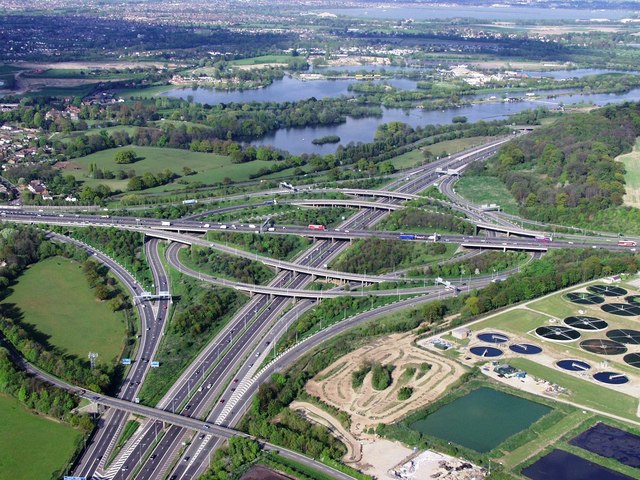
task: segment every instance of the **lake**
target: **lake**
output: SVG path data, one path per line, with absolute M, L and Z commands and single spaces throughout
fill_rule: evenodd
M 222 103 L 279 102 L 293 102 L 312 98 L 321 99 L 327 97 L 336 97 L 342 95 L 353 96 L 357 94 L 348 90 L 349 85 L 361 81 L 353 79 L 323 80 L 302 80 L 286 75 L 282 80 L 275 80 L 271 85 L 258 89 L 236 90 L 218 90 L 202 87 L 177 88 L 162 93 L 163 96 L 185 99 L 192 96 L 194 102 L 213 105 Z M 399 78 L 391 78 L 383 80 L 377 80 L 372 83 L 386 83 L 396 88 L 404 90 L 413 90 L 417 88 L 417 81 Z
M 466 116 L 469 122 L 501 120 L 522 111 L 542 107 L 556 107 L 561 103 L 567 105 L 586 102 L 592 102 L 595 106 L 625 101 L 640 101 L 640 87 L 624 94 L 586 94 L 560 95 L 553 99 L 528 100 L 512 103 L 502 102 L 484 103 L 442 110 L 425 110 L 416 108 L 407 110 L 395 108 L 384 108 L 382 117 L 352 118 L 348 116 L 345 123 L 329 126 L 290 128 L 282 128 L 250 143 L 256 146 L 270 145 L 297 155 L 304 153 L 326 154 L 335 152 L 337 144 L 314 145 L 311 143 L 313 139 L 335 134 L 341 138 L 340 144 L 345 145 L 351 142 L 369 143 L 373 141 L 375 132 L 379 125 L 393 121 L 401 121 L 414 127 L 432 124 L 450 124 L 455 116 Z M 512 96 L 524 96 L 523 92 Z
M 432 124 L 449 124 L 455 116 L 466 116 L 469 122 L 501 120 L 519 112 L 544 106 L 556 107 L 562 104 L 590 103 L 601 105 L 629 100 L 640 101 L 640 88 L 623 94 L 568 94 L 566 90 L 540 91 L 541 96 L 554 94 L 556 98 L 525 99 L 519 102 L 511 103 L 497 101 L 441 110 L 436 110 L 384 108 L 382 116 L 355 119 L 348 116 L 346 122 L 338 125 L 280 129 L 250 143 L 257 146 L 269 145 L 296 155 L 307 153 L 328 154 L 336 151 L 338 144 L 312 145 L 312 140 L 334 134 L 341 138 L 340 144 L 372 142 L 377 128 L 381 125 L 393 121 L 402 121 L 414 127 Z M 354 96 L 348 89 L 349 85 L 355 83 L 355 79 L 305 81 L 287 76 L 264 88 L 239 91 L 220 91 L 204 88 L 178 88 L 162 93 L 167 96 L 186 99 L 191 95 L 196 102 L 210 104 L 240 102 L 276 102 L 297 101 L 314 97 L 318 99 L 343 95 Z M 609 70 L 584 69 L 580 70 L 562 70 L 550 72 L 523 72 L 531 74 L 549 74 L 558 79 L 580 75 L 608 73 Z M 412 90 L 416 88 L 416 81 L 399 78 L 384 80 L 399 89 Z M 483 94 L 464 97 L 470 100 L 488 99 L 494 94 Z M 511 97 L 525 97 L 525 92 L 507 93 Z M 495 93 L 498 97 L 502 94 L 502 90 Z
M 433 436 L 481 452 L 488 452 L 496 447 L 513 435 L 527 428 L 551 410 L 547 406 L 489 388 L 484 387 L 473 391 L 466 395 L 444 406 L 425 418 L 412 424 L 411 428 L 421 433 Z
M 385 19 L 440 20 L 454 18 L 470 18 L 493 21 L 529 21 L 552 20 L 582 20 L 599 19 L 618 20 L 635 16 L 635 12 L 627 10 L 605 10 L 553 8 L 519 7 L 500 6 L 496 7 L 447 5 L 445 6 L 401 7 L 367 8 L 346 8 L 322 10 L 322 11 L 344 16 Z

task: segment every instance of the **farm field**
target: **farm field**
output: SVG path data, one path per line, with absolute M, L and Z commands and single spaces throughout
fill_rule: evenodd
M 36 479 L 61 478 L 62 470 L 69 462 L 81 437 L 79 432 L 64 424 L 35 414 L 26 409 L 19 401 L 4 394 L 0 394 L 0 478 L 15 479 L 21 478 Z
M 182 178 L 190 183 L 199 182 L 206 184 L 220 183 L 226 176 L 233 181 L 244 181 L 249 180 L 249 176 L 263 168 L 272 166 L 272 162 L 257 161 L 241 164 L 233 164 L 230 157 L 207 153 L 193 152 L 186 150 L 163 148 L 129 146 L 101 151 L 69 162 L 65 169 L 65 173 L 71 173 L 79 180 L 89 185 L 105 184 L 114 190 L 126 190 L 128 180 L 117 180 L 93 179 L 88 177 L 90 164 L 96 164 L 100 169 L 113 171 L 124 170 L 135 170 L 136 175 L 142 175 L 147 172 L 156 173 L 168 169 L 182 176 L 182 167 L 188 167 L 197 173 Z M 114 162 L 114 155 L 121 149 L 132 149 L 140 159 L 132 164 L 120 165 Z M 185 188 L 177 180 L 171 184 L 144 191 L 158 191 Z
M 36 330 L 36 338 L 70 355 L 85 359 L 89 351 L 98 352 L 98 362 L 110 362 L 117 358 L 123 347 L 125 334 L 125 325 L 120 315 L 112 312 L 106 302 L 99 302 L 85 280 L 81 264 L 61 257 L 53 257 L 37 263 L 26 270 L 10 288 L 11 292 L 0 305 L 3 308 L 15 306 L 19 309 L 22 315 L 20 322 L 31 326 Z M 74 301 L 69 301 L 72 294 Z
M 500 205 L 501 210 L 509 214 L 518 214 L 518 207 L 516 201 L 504 185 L 498 178 L 489 176 L 469 176 L 463 175 L 455 185 L 456 192 L 473 203 L 478 204 L 495 204 Z

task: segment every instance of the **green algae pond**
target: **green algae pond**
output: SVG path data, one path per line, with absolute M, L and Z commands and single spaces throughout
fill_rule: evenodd
M 527 428 L 546 414 L 551 411 L 550 407 L 489 388 L 482 387 L 472 391 L 466 395 L 444 406 L 428 416 L 411 424 L 410 428 L 423 434 L 433 436 L 474 450 L 483 453 L 491 450 L 513 435 Z

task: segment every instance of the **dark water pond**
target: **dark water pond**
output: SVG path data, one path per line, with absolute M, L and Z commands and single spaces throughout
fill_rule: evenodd
M 556 449 L 540 459 L 530 466 L 522 470 L 522 475 L 533 480 L 633 480 L 632 477 L 627 476 L 596 464 L 570 453 Z
M 631 467 L 640 468 L 640 436 L 635 435 L 602 423 L 599 423 L 582 433 L 572 439 L 569 443 L 604 457 L 615 459 L 621 463 Z

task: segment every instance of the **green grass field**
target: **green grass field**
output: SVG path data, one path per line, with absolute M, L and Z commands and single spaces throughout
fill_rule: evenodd
M 81 438 L 81 434 L 67 425 L 32 413 L 21 405 L 17 400 L 4 394 L 0 394 L 0 478 L 7 479 L 38 479 L 61 478 L 62 470 L 67 466 L 76 448 L 77 443 Z
M 40 333 L 45 336 L 48 343 L 71 355 L 86 359 L 89 351 L 99 353 L 99 361 L 110 362 L 117 358 L 123 347 L 125 335 L 125 326 L 123 320 L 119 315 L 112 312 L 106 302 L 99 302 L 85 280 L 79 263 L 60 257 L 53 257 L 31 266 L 20 276 L 16 284 L 11 287 L 12 293 L 3 301 L 3 305 L 14 304 L 20 309 L 23 315 L 21 322 L 32 326 Z
M 122 71 L 118 73 L 111 71 L 108 69 L 93 69 L 89 68 L 85 69 L 54 68 L 44 70 L 42 73 L 30 73 L 23 75 L 28 78 L 44 78 L 67 79 L 90 79 L 97 78 L 107 80 L 142 78 L 147 74 L 143 73 L 138 73 Z
M 463 175 L 455 186 L 456 192 L 467 199 L 476 204 L 498 204 L 504 212 L 511 214 L 518 214 L 518 207 L 516 201 L 504 185 L 498 178 L 489 176 L 479 176 L 481 177 Z
M 242 59 L 234 60 L 227 62 L 232 65 L 253 65 L 269 63 L 285 63 L 294 57 L 287 55 L 263 55 L 265 56 L 260 56 Z
M 24 68 L 21 68 L 9 65 L 3 64 L 4 65 L 0 65 L 0 75 L 10 74 L 15 73 L 21 70 L 24 70 Z
M 138 176 L 148 172 L 157 173 L 167 168 L 182 176 L 182 167 L 188 167 L 198 173 L 182 178 L 190 183 L 201 182 L 208 185 L 221 182 L 226 176 L 235 181 L 244 181 L 249 180 L 249 176 L 263 168 L 272 166 L 272 162 L 256 161 L 240 164 L 233 164 L 230 157 L 208 153 L 192 152 L 187 150 L 164 148 L 131 146 L 101 151 L 72 161 L 72 165 L 80 169 L 71 169 L 67 171 L 88 185 L 106 184 L 113 189 L 125 190 L 128 180 L 109 180 L 88 178 L 90 164 L 95 163 L 100 169 L 114 171 L 122 169 L 126 171 L 133 169 Z M 113 159 L 116 152 L 122 149 L 132 149 L 140 159 L 132 164 L 122 165 L 116 164 Z M 172 184 L 154 188 L 147 191 L 166 191 L 186 187 L 175 180 Z
M 472 326 L 472 330 L 477 330 L 489 328 L 495 328 L 508 332 L 525 333 L 531 331 L 539 326 L 547 323 L 547 317 L 537 313 L 524 309 L 517 309 L 502 313 L 485 321 L 476 324 Z
M 640 207 L 640 138 L 638 138 L 634 146 L 632 152 L 616 157 L 616 160 L 623 162 L 626 169 L 626 172 L 624 177 L 626 185 L 625 187 L 624 204 L 637 208 Z
M 44 96 L 59 97 L 74 97 L 72 96 L 84 97 L 88 95 L 96 88 L 96 84 L 92 83 L 71 87 L 45 87 L 38 90 L 29 91 L 24 95 L 27 97 L 40 97 Z
M 564 395 L 560 398 L 569 400 L 578 404 L 604 412 L 632 419 L 637 421 L 638 399 L 628 395 L 597 385 L 590 381 L 584 380 L 523 358 L 509 359 L 509 364 L 525 371 L 530 375 L 539 378 L 544 379 L 568 389 L 568 395 Z
M 510 469 L 514 468 L 543 449 L 547 446 L 557 441 L 568 432 L 575 428 L 587 418 L 593 414 L 589 413 L 585 414 L 578 410 L 567 415 L 552 426 L 541 432 L 534 442 L 529 442 L 509 452 L 500 460 L 503 465 Z

